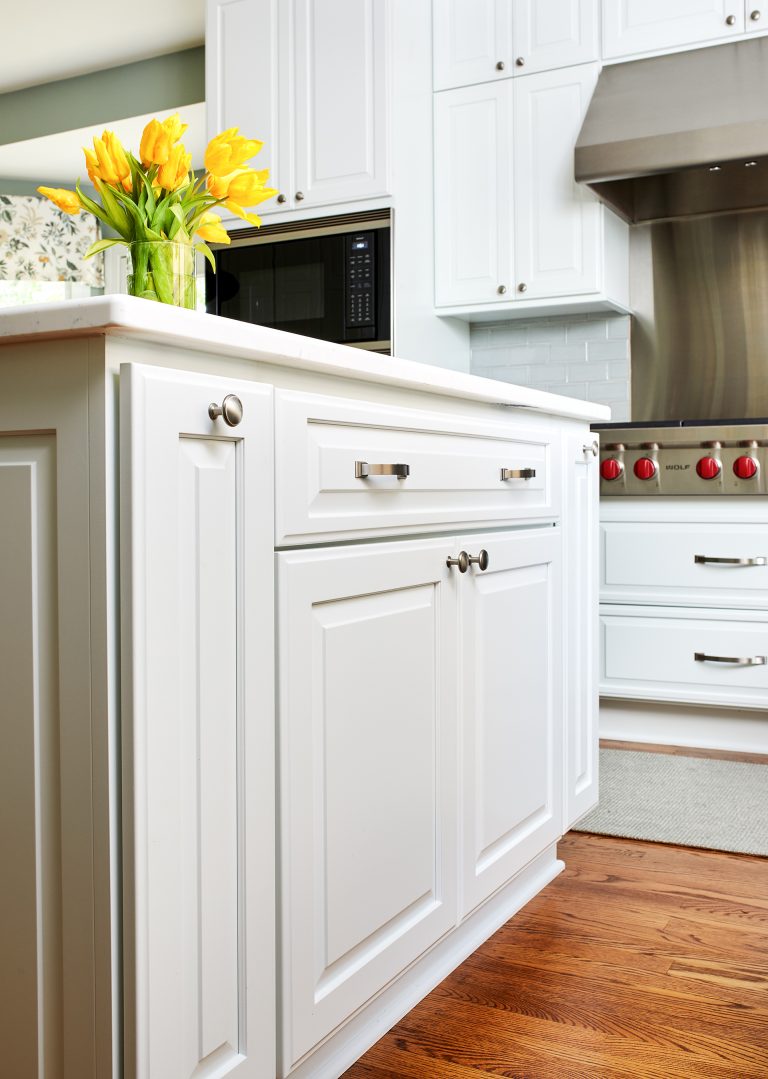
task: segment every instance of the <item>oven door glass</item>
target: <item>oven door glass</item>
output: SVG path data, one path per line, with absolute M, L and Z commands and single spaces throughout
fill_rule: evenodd
M 334 235 L 251 245 L 217 251 L 217 279 L 212 284 L 218 298 L 218 313 L 224 316 L 325 340 L 340 342 L 344 341 L 344 253 L 343 236 Z

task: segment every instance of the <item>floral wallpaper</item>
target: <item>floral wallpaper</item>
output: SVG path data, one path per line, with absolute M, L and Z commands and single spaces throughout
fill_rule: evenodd
M 73 216 L 60 211 L 48 200 L 35 196 L 0 195 L 0 280 L 69 281 L 100 288 L 104 285 L 103 255 L 99 254 L 87 260 L 82 257 L 91 244 L 100 237 L 99 222 L 89 214 Z

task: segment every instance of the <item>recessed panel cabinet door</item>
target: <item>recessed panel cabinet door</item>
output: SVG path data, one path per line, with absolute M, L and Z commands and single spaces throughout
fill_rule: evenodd
M 558 529 L 550 529 L 464 537 L 459 545 L 475 558 L 484 550 L 488 553 L 488 569 L 472 564 L 460 585 L 462 684 L 461 692 L 463 847 L 461 914 L 466 916 L 562 834 L 562 714 L 560 585 L 561 539 Z
M 120 368 L 121 430 L 124 793 L 126 1010 L 125 1073 L 140 1079 L 189 1079 L 194 1076 L 273 1079 L 275 1072 L 274 949 L 274 829 L 272 499 L 272 388 L 130 364 Z M 221 404 L 232 393 L 242 404 L 242 420 L 228 410 L 233 426 L 209 414 L 209 402 Z
M 435 91 L 510 77 L 513 65 L 512 22 L 512 8 L 510 0 L 433 0 L 433 45 L 434 87 Z
M 598 0 L 513 0 L 514 20 L 515 74 L 526 74 L 599 60 L 599 21 Z
M 455 924 L 456 573 L 445 565 L 454 545 L 446 540 L 393 543 L 278 555 L 279 691 L 281 783 L 284 1069 L 291 1067 Z
M 603 22 L 603 55 L 605 59 L 667 49 L 735 36 L 744 32 L 745 24 L 742 0 L 669 0 L 602 0 Z

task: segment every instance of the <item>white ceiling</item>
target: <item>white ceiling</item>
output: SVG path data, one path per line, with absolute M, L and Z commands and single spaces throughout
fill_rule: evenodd
M 0 177 L 11 180 L 32 181 L 37 185 L 73 187 L 77 178 L 88 184 L 83 151 L 84 146 L 91 148 L 93 135 L 101 135 L 104 125 L 94 125 L 90 127 L 0 146 Z M 200 103 L 160 112 L 156 115 L 161 120 L 175 111 L 179 112 L 183 121 L 190 127 L 183 137 L 183 143 L 192 156 L 192 168 L 202 168 L 205 145 L 206 124 L 205 103 Z M 145 125 L 155 113 L 116 121 L 105 126 L 117 134 L 124 146 L 138 156 L 140 137 Z
M 199 45 L 204 42 L 204 0 L 135 0 L 116 6 L 99 5 L 93 0 L 27 0 L 26 4 L 13 4 L 13 14 L 4 19 L 2 32 L 3 56 L 0 68 L 0 93 L 107 68 Z

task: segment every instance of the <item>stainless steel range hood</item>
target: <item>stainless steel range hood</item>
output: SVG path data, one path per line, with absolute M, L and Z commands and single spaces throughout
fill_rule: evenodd
M 630 223 L 668 220 L 736 211 L 768 208 L 768 37 L 754 39 L 604 67 L 577 140 L 575 156 L 576 179 L 589 185 L 596 194 Z

